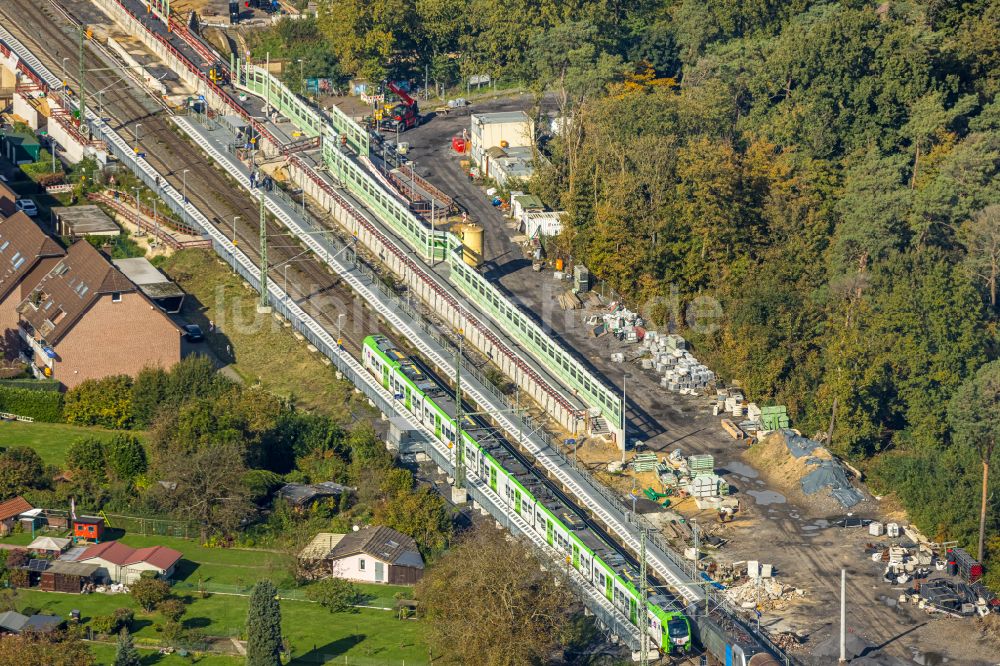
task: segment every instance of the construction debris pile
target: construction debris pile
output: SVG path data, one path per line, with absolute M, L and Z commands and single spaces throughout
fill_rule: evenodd
M 612 303 L 610 312 L 589 317 L 586 323 L 592 327 L 593 336 L 599 337 L 609 333 L 624 343 L 641 343 L 640 349 L 633 360 L 639 361 L 642 369 L 655 371 L 660 378 L 660 385 L 670 391 L 691 396 L 705 389 L 715 381 L 715 373 L 697 360 L 687 349 L 687 342 L 682 336 L 674 334 L 664 334 L 645 329 L 642 317 L 637 313 L 629 310 L 619 303 Z M 617 351 L 610 356 L 613 362 L 625 362 L 627 354 Z
M 930 613 L 941 613 L 958 617 L 975 615 L 983 618 L 991 612 L 1000 613 L 1000 600 L 979 581 L 984 572 L 982 565 L 963 549 L 931 544 L 912 526 L 901 527 L 896 523 L 871 522 L 868 527 L 870 536 L 890 538 L 890 543 L 867 543 L 865 550 L 873 562 L 883 565 L 882 581 L 894 586 L 912 584 L 899 595 L 899 604 L 911 602 Z M 902 530 L 906 538 L 900 539 Z
M 784 610 L 792 599 L 805 596 L 805 591 L 782 583 L 774 578 L 773 565 L 748 560 L 745 564 L 745 577 L 738 577 L 736 584 L 728 587 L 725 591 L 726 596 L 732 604 L 745 610 Z M 734 570 L 740 570 L 743 564 L 739 562 L 733 564 Z
M 914 550 L 897 544 L 887 545 L 870 545 L 866 550 L 870 553 L 872 561 L 884 563 L 883 581 L 895 585 L 902 585 L 914 580 L 927 578 L 931 572 L 931 566 L 934 559 L 933 553 L 925 547 Z M 877 527 L 881 527 L 881 523 L 873 523 L 869 525 L 871 534 L 876 534 Z M 898 537 L 898 526 L 896 533 Z
M 911 591 L 900 595 L 900 602 L 912 601 L 920 608 L 932 613 L 939 612 L 954 616 L 966 617 L 976 615 L 983 618 L 990 613 L 1000 611 L 1000 600 L 996 599 L 984 586 L 941 578 L 916 584 Z
M 731 418 L 722 418 L 722 426 L 734 439 L 741 440 L 747 439 L 759 433 L 789 428 L 790 422 L 785 405 L 766 406 L 762 407 L 753 402 L 748 402 L 741 390 L 734 388 L 717 390 L 712 409 L 713 416 L 724 414 Z
M 668 456 L 661 459 L 656 453 L 650 452 L 639 453 L 627 464 L 634 473 L 655 472 L 663 488 L 663 492 L 658 492 L 652 487 L 644 489 L 643 493 L 648 499 L 665 507 L 671 504 L 671 497 L 679 498 L 693 497 L 699 509 L 716 509 L 724 521 L 732 518 L 739 508 L 739 499 L 729 498 L 730 488 L 727 482 L 715 473 L 713 456 L 705 454 L 684 457 L 680 449 L 676 449 Z
M 802 436 L 791 430 L 776 430 L 768 433 L 751 449 L 760 460 L 770 466 L 779 468 L 785 475 L 797 477 L 802 491 L 807 495 L 813 495 L 825 490 L 844 508 L 850 508 L 864 500 L 864 495 L 850 484 L 844 467 L 831 453 L 817 442 Z

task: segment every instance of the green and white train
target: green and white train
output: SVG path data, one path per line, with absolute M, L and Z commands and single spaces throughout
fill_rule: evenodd
M 585 524 L 574 510 L 562 502 L 533 470 L 524 466 L 491 428 L 485 427 L 464 415 L 462 429 L 466 470 L 469 476 L 476 476 L 507 502 L 508 510 L 518 515 L 553 547 L 565 555 L 567 566 L 572 566 L 592 585 L 601 591 L 630 622 L 637 625 L 639 612 L 638 571 L 615 549 Z M 364 365 L 425 427 L 450 448 L 454 445 L 456 434 L 454 395 L 427 375 L 413 360 L 404 354 L 387 337 L 376 335 L 365 338 L 362 348 Z M 691 647 L 691 628 L 688 620 L 670 597 L 659 594 L 648 598 L 646 617 L 652 642 L 664 653 L 688 651 Z

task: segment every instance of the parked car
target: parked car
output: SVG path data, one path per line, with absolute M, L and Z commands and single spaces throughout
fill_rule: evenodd
M 38 209 L 36 203 L 31 199 L 18 199 L 15 203 L 16 209 L 23 212 L 30 217 L 36 217 L 38 214 Z
M 204 336 L 201 327 L 195 324 L 187 324 L 182 327 L 185 333 L 184 334 L 189 342 L 200 342 L 204 340 Z

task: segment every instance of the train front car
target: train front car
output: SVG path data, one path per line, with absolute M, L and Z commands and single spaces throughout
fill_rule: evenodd
M 668 620 L 666 626 L 664 642 L 671 646 L 671 651 L 690 652 L 692 645 L 692 633 L 690 628 L 690 624 L 687 618 L 681 614 L 675 613 Z
M 691 650 L 692 644 L 692 634 L 689 622 L 683 613 L 677 610 L 676 600 L 669 596 L 662 594 L 654 594 L 648 598 L 648 606 L 651 617 L 651 624 L 657 631 L 652 637 L 664 654 L 672 654 L 685 653 Z

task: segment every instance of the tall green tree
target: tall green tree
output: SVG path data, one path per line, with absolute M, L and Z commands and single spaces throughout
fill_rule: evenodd
M 990 306 L 995 312 L 997 308 L 998 284 L 1000 280 L 1000 204 L 994 204 L 985 208 L 970 219 L 961 230 L 967 251 L 966 263 L 973 277 L 982 283 L 986 289 Z
M 114 662 L 114 666 L 141 666 L 141 658 L 134 644 L 132 637 L 127 628 L 121 630 L 117 640 Z
M 280 656 L 282 651 L 281 613 L 277 590 L 271 581 L 266 579 L 258 582 L 251 592 L 246 623 L 247 647 L 246 666 L 280 666 L 281 662 Z
M 949 415 L 956 443 L 974 449 L 977 453 L 982 466 L 981 503 L 977 555 L 981 562 L 984 556 L 990 466 L 1000 438 L 1000 361 L 994 361 L 984 365 L 957 390 L 950 404 Z

